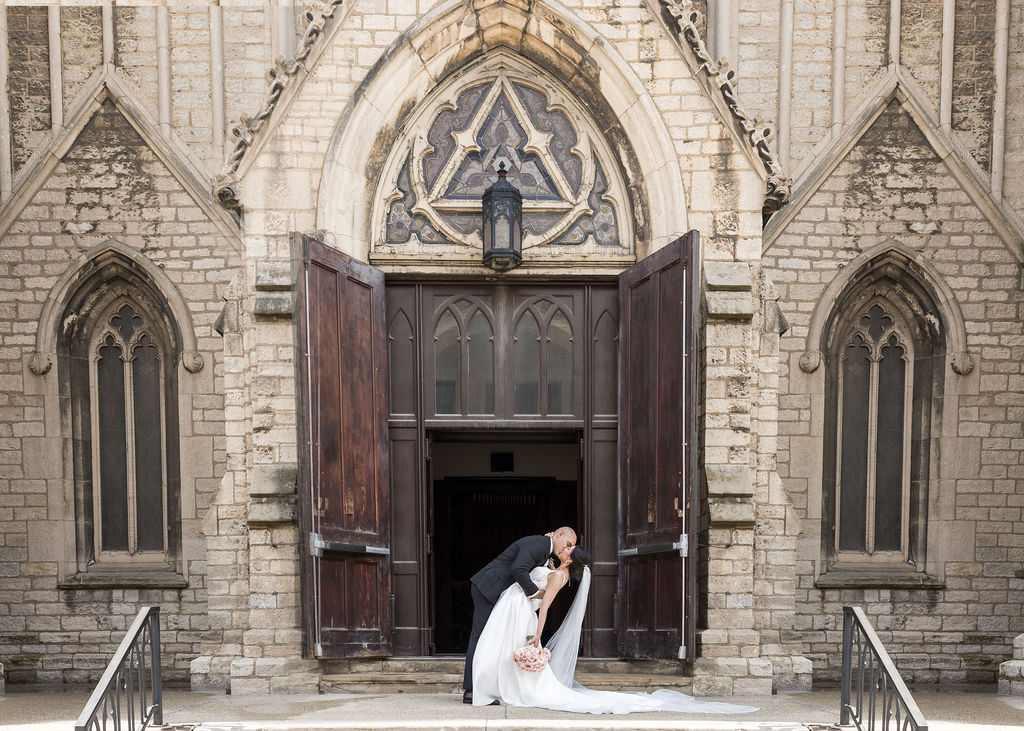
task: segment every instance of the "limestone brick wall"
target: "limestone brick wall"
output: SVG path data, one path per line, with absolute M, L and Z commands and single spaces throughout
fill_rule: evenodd
M 0 650 L 9 682 L 95 682 L 140 605 L 161 604 L 165 678 L 175 682 L 187 677 L 189 662 L 221 628 L 211 623 L 207 605 L 207 557 L 202 523 L 219 488 L 227 457 L 224 425 L 222 341 L 214 330 L 227 284 L 239 263 L 238 244 L 219 217 L 210 216 L 109 99 L 103 104 L 0 238 L 0 331 L 3 341 L 0 382 L 0 534 L 4 537 L 0 553 Z M 73 540 L 75 534 L 73 468 L 63 463 L 68 429 L 58 393 L 59 365 L 40 377 L 28 369 L 40 313 L 53 285 L 88 251 L 112 239 L 140 253 L 164 272 L 186 304 L 191 322 L 179 325 L 193 328 L 205 365 L 195 374 L 179 366 L 179 438 L 181 465 L 181 571 L 188 584 L 183 588 L 69 588 L 65 582 L 77 571 Z
M 731 59 L 730 64 L 738 71 L 738 86 L 745 108 L 764 119 L 777 119 L 780 42 L 779 24 L 780 20 L 779 3 L 766 0 L 754 0 L 749 2 L 742 2 L 739 9 L 738 48 L 738 59 Z
M 77 93 L 88 79 L 102 65 L 102 29 L 101 8 L 93 6 L 62 6 L 60 13 L 61 28 L 62 72 L 62 96 L 66 102 L 74 99 Z
M 266 90 L 265 74 L 272 61 L 269 54 L 267 21 L 262 3 L 242 3 L 223 6 L 224 47 L 225 63 L 225 108 L 226 118 L 230 123 L 238 120 L 242 114 L 252 114 L 257 110 Z
M 173 130 L 179 139 L 186 143 L 195 157 L 204 162 L 210 173 L 216 173 L 222 159 L 222 150 L 214 151 L 212 134 L 210 18 L 209 8 L 203 5 L 179 7 L 171 5 L 169 11 L 171 71 L 171 112 Z
M 888 0 L 865 0 L 861 2 L 849 2 L 847 12 L 846 57 L 846 81 L 845 94 L 846 108 L 851 111 L 863 97 L 868 87 L 875 78 L 883 73 L 889 61 L 888 46 L 889 20 L 890 5 Z M 917 43 L 917 36 L 909 28 L 906 33 L 906 43 Z
M 818 677 L 837 677 L 843 604 L 862 605 L 905 678 L 921 682 L 993 681 L 998 663 L 1010 657 L 1013 637 L 1024 630 L 1024 582 L 1014 577 L 1022 559 L 1020 513 L 1024 482 L 1020 348 L 1024 342 L 1018 262 L 933 151 L 906 112 L 894 101 L 765 253 L 764 264 L 776 286 L 792 329 L 781 341 L 778 471 L 803 523 L 797 562 L 797 626 Z M 922 254 L 952 290 L 965 318 L 969 350 L 975 355 L 975 370 L 964 376 L 945 370 L 946 388 L 929 486 L 927 573 L 944 578 L 945 588 L 928 590 L 881 588 L 818 589 L 814 580 L 822 572 L 821 501 L 824 368 L 807 375 L 797 366 L 813 309 L 829 283 L 859 253 L 892 239 Z
M 123 69 L 139 88 L 141 93 L 156 117 L 158 86 L 158 68 L 156 7 L 152 5 L 119 5 L 114 5 L 115 62 L 119 68 Z
M 990 169 L 991 152 L 992 102 L 994 87 L 994 60 L 996 15 L 995 0 L 958 0 L 956 4 L 957 27 L 954 46 L 952 115 L 952 126 L 977 162 L 985 169 Z
M 809 156 L 814 147 L 825 137 L 831 123 L 831 91 L 832 81 L 831 58 L 833 11 L 831 4 L 816 0 L 795 0 L 794 7 L 792 89 L 792 107 L 791 126 L 788 132 L 791 148 L 791 170 L 799 169 L 800 162 Z
M 938 100 L 939 94 L 942 36 L 942 0 L 911 0 L 907 2 L 901 2 L 901 27 L 907 32 L 901 46 L 901 62 L 926 93 L 929 99 Z
M 10 69 L 10 104 L 13 147 L 12 152 L 13 170 L 17 172 L 40 143 L 51 126 L 51 117 L 49 87 L 49 52 L 47 11 L 45 7 L 10 7 L 8 11 L 8 49 Z
M 1020 214 L 1024 213 L 1024 0 L 1012 0 L 1011 5 L 1009 28 L 1008 89 L 1006 131 L 1006 157 L 1004 169 L 1003 199 L 1010 208 Z

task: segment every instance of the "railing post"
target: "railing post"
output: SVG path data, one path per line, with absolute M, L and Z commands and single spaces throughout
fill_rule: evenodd
M 850 721 L 850 690 L 852 662 L 853 611 L 851 607 L 844 607 L 843 623 L 841 687 L 841 710 L 840 725 L 848 725 Z
M 152 724 L 159 726 L 163 726 L 162 702 L 161 661 L 160 636 L 160 606 L 154 606 L 150 614 L 150 634 L 152 642 L 151 652 L 154 713 L 152 717 Z

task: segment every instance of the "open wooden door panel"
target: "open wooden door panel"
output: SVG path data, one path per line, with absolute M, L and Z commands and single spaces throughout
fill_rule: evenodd
M 302 435 L 303 529 L 308 541 L 305 575 L 309 645 L 315 657 L 381 656 L 391 654 L 391 581 L 385 330 L 383 273 L 305 235 L 294 243 L 302 249 L 298 304 Z
M 692 499 L 695 493 L 696 443 L 696 329 L 699 235 L 693 231 L 620 274 L 620 381 L 619 642 L 619 655 L 630 658 L 693 658 L 694 646 L 694 571 L 689 545 L 693 530 Z

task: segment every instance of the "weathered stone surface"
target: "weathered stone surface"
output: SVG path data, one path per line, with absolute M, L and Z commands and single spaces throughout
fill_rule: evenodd
M 749 319 L 753 314 L 753 302 L 749 292 L 739 291 L 707 291 L 706 296 L 708 319 Z
M 705 261 L 703 265 L 706 285 L 709 291 L 750 291 L 753 286 L 749 264 L 742 262 Z
M 255 525 L 285 523 L 293 523 L 296 517 L 296 510 L 294 498 L 255 498 L 249 501 L 248 514 L 248 524 Z
M 709 516 L 712 525 L 745 525 L 754 523 L 755 515 L 753 501 L 742 499 L 713 498 L 708 500 Z
M 257 291 L 288 290 L 293 287 L 293 277 L 291 261 L 258 261 L 256 267 L 255 287 Z
M 297 464 L 275 464 L 273 465 L 257 465 L 253 467 L 252 480 L 249 492 L 252 497 L 294 494 L 296 489 Z
M 705 465 L 705 472 L 708 490 L 708 494 L 713 497 L 748 497 L 753 495 L 754 489 L 753 476 L 749 467 L 745 465 Z
M 256 316 L 267 317 L 290 317 L 293 312 L 293 296 L 290 292 L 282 293 L 261 293 L 255 296 L 254 309 L 253 311 Z

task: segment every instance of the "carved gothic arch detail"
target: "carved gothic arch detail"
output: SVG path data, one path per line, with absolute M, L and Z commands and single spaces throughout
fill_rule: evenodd
M 41 376 L 50 371 L 56 356 L 59 322 L 70 298 L 85 280 L 95 269 L 111 263 L 132 267 L 162 295 L 174 320 L 180 341 L 182 366 L 190 373 L 197 373 L 203 368 L 205 360 L 199 350 L 190 312 L 184 300 L 173 283 L 162 270 L 141 253 L 118 241 L 110 240 L 85 253 L 58 281 L 52 288 L 44 304 L 37 328 L 35 350 L 30 358 L 29 367 L 34 374 Z
M 922 254 L 896 241 L 890 240 L 863 252 L 843 267 L 828 286 L 816 305 L 805 340 L 805 352 L 800 356 L 799 365 L 802 371 L 809 374 L 815 372 L 822 363 L 823 341 L 835 304 L 851 282 L 868 268 L 893 260 L 903 268 L 912 263 L 915 269 L 914 275 L 932 292 L 941 317 L 948 343 L 947 351 L 951 369 L 958 375 L 965 376 L 974 369 L 974 356 L 969 352 L 965 322 L 954 293 L 936 269 Z
M 508 180 L 523 194 L 523 251 L 532 253 L 531 259 L 569 254 L 596 259 L 619 259 L 627 263 L 635 259 L 627 191 L 613 152 L 585 110 L 557 80 L 517 55 L 498 49 L 433 90 L 405 124 L 405 137 L 393 146 L 373 197 L 370 255 L 377 264 L 394 257 L 453 255 L 473 259 L 480 247 L 480 197 L 501 166 L 509 170 Z

